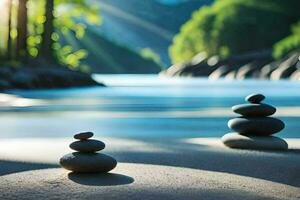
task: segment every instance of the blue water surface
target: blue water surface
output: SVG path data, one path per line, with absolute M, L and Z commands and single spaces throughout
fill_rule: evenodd
M 101 136 L 140 138 L 150 137 L 155 138 L 163 138 L 167 137 L 178 138 L 203 137 L 220 137 L 230 131 L 227 126 L 227 121 L 232 117 L 231 106 L 245 102 L 243 97 L 254 92 L 260 92 L 267 96 L 265 102 L 285 111 L 283 115 L 279 116 L 286 124 L 286 129 L 277 135 L 283 137 L 300 138 L 300 99 L 300 82 L 294 82 L 286 80 L 278 81 L 249 80 L 237 81 L 225 80 L 211 81 L 203 78 L 164 78 L 153 75 L 93 75 L 98 82 L 103 82 L 109 87 L 92 87 L 68 89 L 24 91 L 10 91 L 10 93 L 34 100 L 39 102 L 30 106 L 20 107 L 10 107 L 3 109 L 0 114 L 1 138 L 24 137 L 68 137 L 74 133 L 82 131 L 93 131 Z

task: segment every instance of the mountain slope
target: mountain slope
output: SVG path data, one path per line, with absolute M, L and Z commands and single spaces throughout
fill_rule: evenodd
M 136 0 L 93 0 L 100 3 L 101 8 L 100 12 L 103 22 L 100 26 L 87 26 L 86 34 L 82 40 L 77 40 L 74 35 L 65 36 L 61 38 L 63 44 L 71 44 L 75 50 L 85 48 L 89 53 L 88 57 L 81 62 L 90 66 L 93 73 L 156 73 L 160 72 L 162 66 L 152 61 L 141 56 L 138 52 L 145 48 L 149 48 L 160 56 L 161 60 L 166 66 L 170 64 L 168 53 L 168 48 L 172 41 L 174 35 L 178 32 L 181 25 L 190 18 L 191 13 L 199 7 L 212 1 L 213 0 L 186 0 L 176 4 L 160 3 L 156 0 L 148 0 L 144 1 Z M 180 0 L 171 0 L 174 2 Z
M 172 41 L 173 36 L 178 32 L 182 24 L 190 18 L 192 12 L 204 5 L 210 4 L 213 0 L 188 0 L 178 4 L 163 4 L 153 0 L 148 0 L 144 1 L 138 0 L 99 0 L 101 7 L 101 15 L 103 19 L 103 24 L 95 29 L 96 31 L 101 33 L 112 40 L 138 51 L 143 48 L 150 48 L 155 52 L 161 56 L 161 59 L 164 64 L 169 65 L 170 61 L 168 54 L 168 48 Z
M 127 73 L 131 74 L 148 73 L 157 73 L 162 70 L 162 67 L 158 64 L 151 60 L 144 58 L 139 54 L 123 46 L 109 40 L 100 34 L 94 31 L 90 28 L 88 28 L 85 37 L 81 40 L 77 40 L 74 35 L 70 34 L 64 37 L 62 42 L 65 44 L 71 44 L 77 50 L 82 48 L 88 50 L 89 54 L 87 58 L 82 61 L 82 64 L 86 64 L 90 66 L 93 73 Z

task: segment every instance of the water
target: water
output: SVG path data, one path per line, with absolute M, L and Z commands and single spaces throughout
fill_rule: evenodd
M 243 103 L 243 98 L 251 92 L 261 92 L 267 96 L 266 102 L 278 107 L 278 115 L 286 124 L 286 129 L 279 134 L 279 136 L 293 138 L 300 138 L 300 83 L 288 81 L 259 81 L 255 80 L 235 81 L 224 80 L 210 81 L 206 79 L 182 78 L 170 79 L 158 77 L 154 75 L 94 75 L 95 79 L 108 85 L 110 87 L 92 87 L 76 89 L 26 91 L 11 91 L 10 93 L 35 100 L 31 106 L 16 106 L 1 108 L 0 116 L 1 138 L 24 137 L 68 137 L 74 133 L 82 131 L 94 131 L 99 136 L 134 138 L 162 138 L 169 137 L 176 138 L 203 137 L 219 137 L 230 131 L 227 127 L 227 121 L 234 116 L 230 109 L 232 105 Z

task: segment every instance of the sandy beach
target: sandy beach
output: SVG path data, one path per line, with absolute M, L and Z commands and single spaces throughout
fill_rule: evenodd
M 124 86 L 101 89 L 94 88 L 65 90 L 16 92 L 15 96 L 7 95 L 3 96 L 0 118 L 1 131 L 0 144 L 0 199 L 112 199 L 214 199 L 300 199 L 300 172 L 299 96 L 292 96 L 299 91 L 298 85 L 286 83 L 273 93 L 267 88 L 274 88 L 268 83 L 256 83 L 249 81 L 246 86 L 237 83 L 215 82 L 213 95 L 208 86 L 199 93 L 197 87 L 184 87 L 179 90 L 175 87 L 128 87 Z M 286 151 L 267 151 L 231 149 L 224 146 L 221 140 L 222 136 L 230 131 L 227 125 L 228 119 L 238 116 L 231 111 L 231 106 L 242 103 L 244 96 L 257 87 L 265 89 L 264 93 L 268 94 L 269 103 L 278 109 L 274 116 L 284 121 L 287 127 L 276 136 L 286 140 L 290 149 Z M 107 175 L 100 174 L 80 175 L 69 172 L 59 166 L 59 159 L 64 155 L 73 151 L 68 146 L 73 140 L 73 135 L 81 131 L 91 131 L 95 133 L 95 139 L 103 141 L 106 146 L 103 152 L 118 160 L 118 166 Z M 234 91 L 237 96 L 229 96 Z M 286 96 L 278 96 L 277 92 Z M 203 84 L 200 80 L 199 87 Z
M 200 138 L 164 140 L 146 140 L 111 138 L 101 138 L 107 145 L 106 153 L 115 157 L 120 164 L 108 175 L 78 175 L 70 173 L 59 166 L 58 161 L 61 156 L 69 152 L 68 145 L 72 141 L 68 138 L 28 139 L 4 139 L 0 141 L 0 154 L 1 160 L 0 175 L 0 195 L 1 199 L 92 199 L 99 197 L 106 199 L 212 199 L 220 198 L 225 199 L 300 199 L 300 194 L 300 139 L 287 139 L 290 148 L 287 152 L 236 150 L 227 148 L 221 143 L 219 138 Z
M 279 1 L 237 0 L 67 0 L 0 0 L 0 200 L 206 200 L 300 200 L 300 0 Z

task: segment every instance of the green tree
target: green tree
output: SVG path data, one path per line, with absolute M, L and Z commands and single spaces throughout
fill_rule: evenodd
M 0 38 L 6 40 L 4 45 L 0 46 L 7 49 L 0 49 L 3 56 L 6 51 L 6 59 L 10 60 L 12 55 L 16 55 L 15 59 L 21 63 L 27 62 L 29 56 L 31 60 L 37 59 L 49 62 L 62 64 L 74 68 L 79 67 L 81 59 L 87 57 L 87 52 L 82 49 L 77 49 L 65 44 L 65 47 L 61 45 L 60 35 L 63 37 L 69 34 L 75 34 L 78 39 L 81 39 L 84 35 L 87 24 L 98 24 L 102 21 L 99 15 L 99 7 L 97 3 L 93 3 L 92 7 L 89 0 L 13 0 L 7 0 L 8 2 L 7 25 L 3 26 L 1 33 L 8 33 L 6 38 Z
M 180 33 L 174 37 L 173 43 L 169 50 L 170 56 L 173 63 L 183 62 L 188 60 L 198 53 L 204 51 L 210 56 L 218 54 L 222 57 L 226 57 L 230 55 L 268 48 L 271 48 L 273 44 L 289 34 L 289 26 L 300 18 L 300 12 L 296 9 L 300 7 L 300 1 L 296 0 L 288 0 L 284 1 L 278 0 L 217 0 L 213 5 L 200 8 L 200 10 L 194 12 L 191 19 L 181 27 Z
M 46 0 L 45 9 L 45 21 L 43 25 L 42 41 L 39 55 L 45 59 L 49 62 L 55 62 L 54 53 L 52 48 L 54 42 L 52 38 L 52 34 L 53 34 L 55 30 L 54 27 L 54 0 Z
M 27 10 L 27 0 L 19 0 L 18 12 L 17 19 L 17 33 L 16 50 L 16 54 L 18 59 L 24 62 L 26 62 L 27 58 L 27 35 L 28 37 L 27 26 L 28 19 Z
M 36 54 L 36 49 L 39 49 L 36 45 L 40 43 L 40 50 L 38 54 L 39 57 L 45 59 L 49 62 L 59 62 L 64 65 L 68 65 L 69 67 L 74 68 L 78 67 L 80 64 L 79 60 L 87 56 L 87 52 L 82 49 L 76 50 L 78 51 L 73 51 L 73 48 L 69 46 L 63 47 L 59 44 L 59 35 L 63 34 L 67 35 L 69 32 L 73 32 L 79 40 L 84 36 L 86 25 L 78 21 L 82 20 L 91 24 L 100 24 L 99 8 L 100 7 L 96 5 L 90 6 L 88 0 L 46 0 L 45 9 L 45 17 L 40 15 L 35 17 L 41 18 L 40 23 L 43 23 L 42 28 L 40 24 L 36 25 L 37 30 L 42 29 L 43 33 L 37 36 L 37 43 L 32 41 L 34 51 L 33 49 L 32 53 L 34 57 Z M 58 10 L 61 8 L 66 9 L 59 12 Z M 36 41 L 36 39 L 32 40 Z
M 161 65 L 161 60 L 159 55 L 150 48 L 145 48 L 141 50 L 140 53 L 140 54 L 143 58 L 151 60 L 157 64 Z
M 7 31 L 7 46 L 6 57 L 9 61 L 12 57 L 12 39 L 10 34 L 12 30 L 12 0 L 8 0 L 8 17 L 7 28 L 8 26 Z
M 292 28 L 292 33 L 288 36 L 278 42 L 274 45 L 273 52 L 273 56 L 277 59 L 279 59 L 283 57 L 289 53 L 295 51 L 300 50 L 300 20 L 298 23 L 293 25 Z

